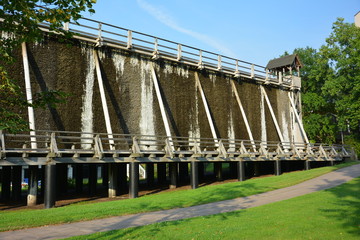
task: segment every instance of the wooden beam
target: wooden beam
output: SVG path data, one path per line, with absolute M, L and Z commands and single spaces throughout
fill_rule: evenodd
M 96 70 L 98 82 L 101 98 L 102 105 L 105 121 L 105 123 L 108 135 L 110 147 L 110 151 L 114 149 L 114 145 L 113 134 L 110 119 L 107 103 L 104 89 L 102 76 L 100 66 L 99 59 L 97 53 L 97 52 L 94 48 L 94 55 Z
M 172 140 L 170 127 L 168 119 L 166 113 L 162 97 L 160 90 L 159 85 L 156 74 L 153 64 L 151 64 L 151 69 L 153 82 L 155 89 L 159 105 L 161 113 L 162 118 L 167 136 L 169 141 L 171 150 L 174 151 L 173 141 Z
M 267 104 L 273 120 L 275 127 L 279 137 L 280 141 L 283 143 L 284 141 L 281 130 L 280 129 L 278 122 L 274 113 L 273 109 L 271 105 L 271 103 L 265 90 L 263 86 L 260 85 L 261 90 L 263 93 Z
M 28 58 L 26 44 L 24 41 L 21 46 L 22 46 L 22 53 L 24 70 L 25 84 L 25 89 L 26 93 L 27 101 L 30 105 L 33 103 L 32 98 L 32 91 L 31 87 L 30 74 Z M 34 130 L 36 129 L 35 127 L 35 123 L 34 110 L 32 106 L 28 106 L 28 116 L 29 122 L 30 136 L 35 136 L 36 134 Z M 35 137 L 31 137 L 31 148 L 36 150 L 37 146 L 36 139 Z
M 304 139 L 306 143 L 309 143 L 309 141 L 306 133 L 303 127 L 303 125 L 300 117 L 298 113 L 292 98 L 289 92 L 288 95 L 290 102 L 291 106 L 293 109 L 294 114 L 299 126 Z
M 231 80 L 231 83 L 233 91 L 235 94 L 236 99 L 242 115 L 246 128 L 249 138 L 253 146 L 255 152 L 256 150 L 256 148 L 252 133 L 247 117 L 245 112 L 241 101 L 235 85 L 234 80 Z
M 215 130 L 214 124 L 210 111 L 205 95 L 200 82 L 199 77 L 197 72 L 195 72 L 195 75 L 196 85 L 198 88 L 200 92 L 206 113 L 207 117 L 210 127 L 212 135 L 214 139 L 215 143 L 219 143 L 218 142 L 217 138 L 218 140 L 217 134 Z

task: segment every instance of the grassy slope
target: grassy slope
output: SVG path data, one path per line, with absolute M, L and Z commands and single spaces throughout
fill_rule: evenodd
M 182 207 L 192 206 L 206 203 L 247 196 L 290 186 L 321 175 L 342 167 L 353 164 L 352 162 L 331 167 L 318 168 L 307 171 L 296 172 L 284 174 L 280 176 L 248 180 L 244 182 L 236 182 L 218 185 L 208 186 L 193 190 L 188 190 L 176 191 L 145 196 L 140 198 L 107 202 L 88 204 L 76 204 L 59 208 L 36 210 L 3 211 L 0 215 L 0 231 L 25 228 L 53 224 L 73 222 L 122 215 Z
M 350 182 L 329 190 L 322 191 L 287 200 L 258 207 L 234 212 L 170 222 L 159 223 L 146 226 L 93 234 L 86 236 L 75 237 L 70 239 L 168 239 L 359 239 L 360 233 L 360 177 Z

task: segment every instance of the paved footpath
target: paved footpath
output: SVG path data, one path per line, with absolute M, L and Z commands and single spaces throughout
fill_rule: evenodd
M 360 177 L 360 163 L 359 164 L 344 168 L 338 170 L 307 181 L 293 186 L 268 192 L 247 197 L 240 198 L 184 208 L 173 209 L 169 210 L 146 213 L 123 216 L 102 219 L 89 221 L 66 224 L 41 227 L 15 231 L 4 232 L 0 233 L 0 239 L 5 240 L 28 239 L 26 240 L 37 239 L 55 239 L 94 233 L 99 232 L 126 228 L 146 225 L 159 222 L 169 221 L 228 212 L 254 207 L 270 203 L 288 199 L 337 186 L 357 177 Z

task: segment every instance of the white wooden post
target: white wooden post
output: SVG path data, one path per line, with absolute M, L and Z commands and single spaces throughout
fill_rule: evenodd
M 180 44 L 178 44 L 177 57 L 177 61 L 180 61 L 182 57 L 182 45 Z
M 210 127 L 215 143 L 218 143 L 217 136 L 214 125 L 213 120 L 211 116 L 208 104 L 204 93 L 200 82 L 199 77 L 197 72 L 195 72 L 195 74 L 196 84 L 200 92 L 206 113 L 207 117 Z
M 221 70 L 222 68 L 222 59 L 221 55 L 218 55 L 218 70 Z
M 32 94 L 30 78 L 30 74 L 28 58 L 27 53 L 26 43 L 24 41 L 21 46 L 22 46 L 22 50 L 23 62 L 24 69 L 25 85 L 27 102 L 31 105 L 33 103 L 32 98 Z M 30 136 L 35 136 L 36 134 L 34 130 L 36 129 L 35 127 L 35 123 L 34 110 L 32 106 L 28 106 L 28 115 L 30 132 Z M 31 142 L 31 146 L 32 150 L 37 148 L 36 137 L 32 137 L 30 138 Z
M 293 109 L 294 114 L 296 119 L 298 123 L 302 134 L 306 143 L 309 143 L 309 141 L 306 133 L 303 127 L 302 121 L 298 113 L 292 98 L 289 92 L 288 95 L 290 102 L 291 106 Z
M 171 150 L 174 151 L 173 141 L 172 140 L 170 126 L 167 117 L 164 105 L 157 78 L 155 70 L 153 65 L 151 65 L 151 69 L 153 82 L 157 96 L 158 101 L 162 117 L 165 128 L 166 134 L 170 143 Z
M 127 46 L 128 49 L 132 48 L 132 31 L 130 30 L 128 30 L 128 33 Z
M 283 136 L 281 131 L 277 120 L 272 107 L 267 94 L 263 86 L 260 85 L 261 90 L 263 93 L 268 106 L 270 112 L 276 129 L 280 140 L 283 144 L 284 141 Z
M 231 83 L 233 91 L 235 94 L 236 99 L 240 109 L 242 116 L 244 120 L 248 135 L 253 147 L 254 151 L 256 151 L 256 148 L 252 133 L 248 120 L 241 101 L 234 82 L 235 81 L 231 80 Z
M 94 48 L 94 57 L 96 69 L 97 76 L 98 82 L 101 98 L 103 110 L 105 121 L 107 131 L 109 139 L 110 149 L 111 150 L 115 149 L 114 148 L 114 145 L 113 134 L 110 119 L 107 103 L 105 94 L 101 72 L 97 51 Z

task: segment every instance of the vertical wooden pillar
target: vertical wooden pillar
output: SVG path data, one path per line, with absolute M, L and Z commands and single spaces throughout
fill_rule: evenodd
M 311 166 L 310 161 L 306 160 L 304 163 L 305 167 L 305 170 L 310 170 L 311 168 Z
M 194 189 L 198 188 L 198 162 L 194 161 L 191 161 L 191 188 Z
M 177 187 L 178 171 L 178 163 L 174 162 L 176 163 L 169 163 L 170 180 L 170 189 L 178 188 Z
M 221 181 L 223 180 L 222 169 L 222 162 L 215 162 L 214 165 L 214 173 L 217 181 Z
M 75 187 L 76 193 L 82 193 L 83 191 L 83 164 L 77 164 L 75 165 L 74 166 L 75 183 Z
M 244 161 L 241 160 L 237 162 L 237 169 L 238 181 L 244 181 L 245 179 L 245 166 Z
M 275 164 L 274 167 L 275 167 L 275 171 L 274 171 L 276 176 L 282 175 L 281 174 L 281 161 L 280 160 L 276 160 L 274 164 Z
M 117 164 L 115 163 L 109 163 L 111 164 L 102 165 L 105 166 L 103 167 L 108 166 L 108 196 L 109 198 L 113 198 L 116 197 L 117 193 L 118 186 L 118 171 Z
M 11 186 L 11 167 L 9 166 L 3 166 L 2 169 L 2 178 L 1 193 L 1 197 L 2 201 L 6 201 L 10 200 Z
M 27 206 L 34 206 L 37 204 L 38 186 L 38 166 L 34 165 L 36 166 L 29 166 L 28 191 L 27 202 Z
M 154 184 L 154 164 L 152 163 L 147 163 L 146 166 L 146 181 L 148 186 L 153 186 Z
M 166 163 L 157 163 L 157 178 L 158 184 L 162 185 L 166 183 Z
M 12 169 L 12 200 L 15 201 L 19 201 L 21 198 L 21 186 L 22 166 L 13 166 Z
M 45 193 L 44 200 L 45 208 L 51 208 L 55 206 L 56 188 L 56 165 L 54 164 L 47 164 L 49 165 L 45 165 Z
M 130 165 L 129 169 L 130 167 L 129 189 L 129 198 L 137 198 L 138 196 L 139 175 L 139 163 L 137 162 L 131 162 Z
M 89 189 L 89 195 L 92 196 L 96 194 L 97 190 L 97 164 L 89 164 L 89 174 L 88 178 L 89 180 L 88 185 Z

